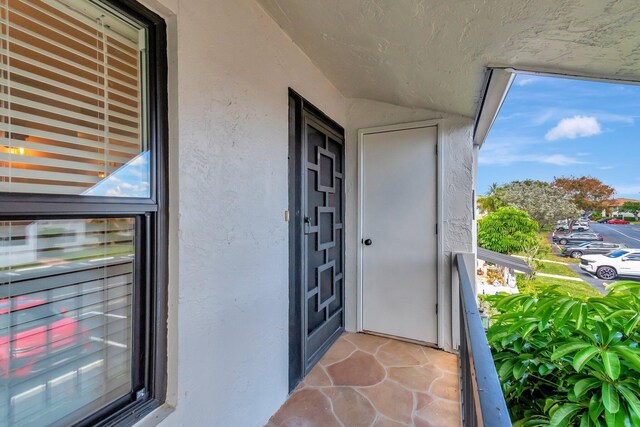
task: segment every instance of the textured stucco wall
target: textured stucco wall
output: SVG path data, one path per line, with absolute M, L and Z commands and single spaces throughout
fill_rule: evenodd
M 542 70 L 634 81 L 640 80 L 640 8 L 637 0 L 600 1 L 592 0 L 539 0 L 533 1 L 493 0 L 489 1 L 471 0 L 446 1 L 432 0 L 333 0 L 311 1 L 289 0 L 258 0 L 347 97 L 372 99 L 410 107 L 434 109 L 471 117 L 475 112 L 486 66 L 510 66 L 523 69 Z
M 347 104 L 346 158 L 348 167 L 346 182 L 347 219 L 346 288 L 346 328 L 352 331 L 356 329 L 357 287 L 357 252 L 359 245 L 357 238 L 357 211 L 358 207 L 357 188 L 358 170 L 357 166 L 358 150 L 358 129 L 435 119 L 441 119 L 442 139 L 439 143 L 439 155 L 443 157 L 442 185 L 444 198 L 442 205 L 443 218 L 440 228 L 442 234 L 444 255 L 441 266 L 445 290 L 444 301 L 450 304 L 451 300 L 450 287 L 450 252 L 472 252 L 473 230 L 472 210 L 470 203 L 474 186 L 472 139 L 471 135 L 473 123 L 472 119 L 421 109 L 413 109 L 380 102 L 362 99 L 348 99 Z M 451 323 L 449 306 L 444 306 L 442 311 L 445 329 L 443 347 L 451 351 Z
M 172 224 L 169 335 L 169 403 L 176 408 L 163 422 L 162 426 L 255 426 L 264 424 L 283 402 L 288 392 L 288 226 L 282 214 L 288 207 L 288 87 L 292 87 L 339 123 L 346 124 L 345 99 L 254 0 L 151 0 L 143 2 L 161 13 L 169 20 L 171 123 L 171 202 Z M 152 417 L 144 422 L 152 425 L 158 418 Z

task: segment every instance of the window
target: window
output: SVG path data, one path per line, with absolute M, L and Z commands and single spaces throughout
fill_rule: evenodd
M 627 254 L 628 252 L 624 250 L 617 250 L 619 251 L 612 252 L 608 254 L 604 255 L 610 258 L 618 258 Z
M 94 425 L 135 420 L 164 401 L 165 385 L 166 262 L 166 55 L 164 23 L 159 17 L 130 0 L 0 0 L 0 425 Z

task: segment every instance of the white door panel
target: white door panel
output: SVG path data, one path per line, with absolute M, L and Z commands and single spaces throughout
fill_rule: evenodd
M 363 291 L 362 324 L 364 330 L 430 343 L 437 343 L 437 238 L 436 234 L 437 204 L 436 188 L 437 168 L 436 157 L 437 127 L 427 127 L 369 134 L 364 134 L 362 148 L 362 231 L 363 240 L 371 239 L 371 246 L 362 245 L 362 287 Z

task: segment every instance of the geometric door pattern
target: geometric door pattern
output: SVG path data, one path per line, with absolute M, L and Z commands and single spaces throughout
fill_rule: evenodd
M 305 335 L 305 371 L 310 370 L 342 331 L 344 327 L 344 146 L 342 138 L 336 135 L 311 116 L 306 116 L 302 160 L 307 164 L 303 168 L 303 202 L 305 266 Z

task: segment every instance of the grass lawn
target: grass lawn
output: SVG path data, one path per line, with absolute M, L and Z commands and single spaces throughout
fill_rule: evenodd
M 572 270 L 568 266 L 559 264 L 543 262 L 540 262 L 536 272 L 558 275 L 573 277 L 579 277 L 579 275 Z
M 565 291 L 572 296 L 581 298 L 598 297 L 603 297 L 601 293 L 585 282 L 581 282 L 536 276 L 535 280 L 527 281 L 524 275 L 518 273 L 517 278 L 518 287 L 521 293 L 534 294 L 550 286 L 557 285 L 560 289 Z
M 115 245 L 102 246 L 65 253 L 56 254 L 56 256 L 44 257 L 37 262 L 19 265 L 14 265 L 0 268 L 0 271 L 12 270 L 22 268 L 26 268 L 35 266 L 44 265 L 53 261 L 67 261 L 65 262 L 79 261 L 91 258 L 98 258 L 130 254 L 133 250 L 131 244 L 113 244 Z

